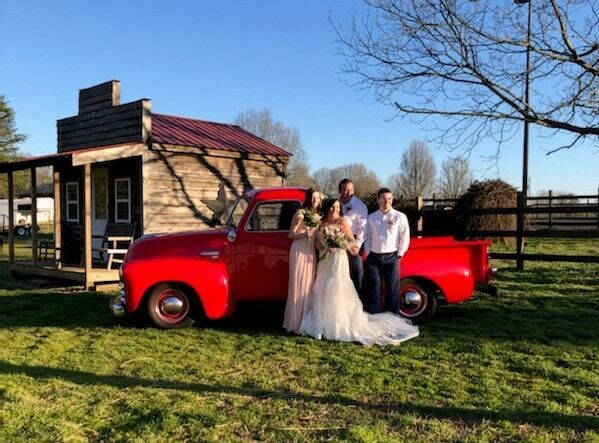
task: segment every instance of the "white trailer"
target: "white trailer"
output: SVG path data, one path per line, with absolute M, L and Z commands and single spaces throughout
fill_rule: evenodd
M 21 236 L 26 235 L 29 231 L 32 219 L 31 208 L 31 198 L 20 198 L 14 200 L 14 210 L 13 210 L 15 230 L 16 234 Z M 52 197 L 37 197 L 37 220 L 38 226 L 52 224 L 54 219 L 54 203 Z M 0 199 L 0 232 L 8 232 L 8 199 Z

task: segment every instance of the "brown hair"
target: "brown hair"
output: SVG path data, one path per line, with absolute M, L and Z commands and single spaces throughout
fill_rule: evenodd
M 377 195 L 377 199 L 380 198 L 381 195 L 387 193 L 391 193 L 392 195 L 392 191 L 388 188 L 384 188 L 384 187 L 379 189 Z
M 318 193 L 320 192 L 318 188 L 314 187 L 310 187 L 306 192 L 304 202 L 302 207 L 308 209 L 312 209 L 312 198 L 314 194 L 314 193 Z M 319 211 L 322 205 L 322 197 L 320 202 L 317 208 L 317 211 Z
M 346 184 L 350 184 L 349 183 L 353 184 L 353 183 L 349 178 L 345 178 L 341 180 L 338 186 L 338 190 L 341 191 L 341 187 Z
M 326 220 L 330 211 L 331 207 L 333 206 L 335 202 L 339 202 L 340 203 L 339 199 L 335 198 L 330 198 L 326 200 L 325 201 L 322 206 L 322 214 L 323 220 Z M 340 211 L 339 215 L 343 217 L 343 214 L 341 208 L 341 203 L 340 206 Z

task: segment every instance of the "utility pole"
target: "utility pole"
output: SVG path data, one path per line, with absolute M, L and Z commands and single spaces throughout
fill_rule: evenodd
M 526 110 L 530 111 L 529 100 L 529 88 L 530 66 L 530 46 L 531 24 L 531 0 L 513 0 L 517 4 L 528 4 L 527 31 L 526 63 L 525 80 L 525 102 Z M 525 207 L 527 205 L 528 189 L 528 159 L 529 137 L 529 122 L 525 117 L 524 123 L 523 152 L 522 190 Z
M 529 122 L 525 115 L 524 124 L 523 147 L 522 189 L 522 193 L 518 195 L 518 201 L 519 211 L 523 211 L 527 207 L 528 197 L 528 159 L 529 137 Z M 527 114 L 530 112 L 529 97 L 530 55 L 531 19 L 531 6 L 532 0 L 513 0 L 517 4 L 528 4 L 527 29 L 526 52 L 525 90 L 524 95 L 524 103 L 526 108 Z M 522 255 L 524 252 L 524 238 L 522 234 L 524 227 L 525 214 L 522 212 L 518 212 L 518 221 L 517 254 L 517 267 L 520 271 L 524 269 L 524 261 Z

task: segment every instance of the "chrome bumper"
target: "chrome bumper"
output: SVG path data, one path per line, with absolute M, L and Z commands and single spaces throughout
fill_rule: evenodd
M 112 298 L 109 303 L 109 308 L 112 314 L 117 317 L 123 317 L 125 314 L 125 309 L 126 301 L 124 285 L 121 281 L 119 284 L 119 295 Z
M 488 273 L 488 283 L 484 284 L 475 284 L 475 290 L 482 293 L 495 297 L 499 297 L 500 293 L 498 288 L 494 285 L 489 282 L 494 279 L 496 278 L 498 272 L 497 268 L 489 268 Z

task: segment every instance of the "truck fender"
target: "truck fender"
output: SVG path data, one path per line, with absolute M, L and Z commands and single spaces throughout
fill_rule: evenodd
M 467 300 L 472 296 L 475 286 L 474 277 L 471 271 L 467 266 L 457 263 L 442 260 L 431 263 L 416 263 L 412 261 L 408 265 L 400 267 L 401 278 L 424 279 L 429 280 L 440 289 L 448 303 L 457 303 Z
M 193 289 L 199 298 L 204 313 L 208 318 L 215 319 L 221 318 L 232 312 L 233 302 L 230 296 L 229 285 L 229 277 L 226 265 L 222 262 L 199 258 L 172 258 L 137 260 L 124 263 L 122 272 L 126 295 L 126 312 L 132 313 L 139 309 L 145 296 L 151 288 L 160 283 L 176 283 L 185 285 Z

